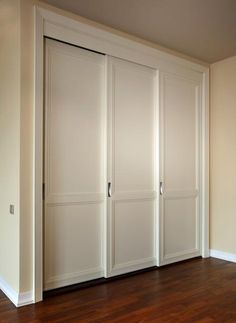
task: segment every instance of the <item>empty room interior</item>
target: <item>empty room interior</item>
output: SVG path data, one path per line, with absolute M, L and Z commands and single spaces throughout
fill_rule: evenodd
M 236 50 L 236 0 L 0 0 L 0 322 L 236 322 Z

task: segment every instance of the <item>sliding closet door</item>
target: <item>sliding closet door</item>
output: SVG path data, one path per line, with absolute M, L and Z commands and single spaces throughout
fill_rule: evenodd
M 46 290 L 97 278 L 103 276 L 103 249 L 104 201 L 105 196 L 104 187 L 104 126 L 103 121 L 104 117 L 104 65 L 105 57 L 101 55 L 51 40 L 46 40 L 45 67 L 45 188 L 44 241 L 44 289 Z
M 156 86 L 155 82 L 156 72 L 150 68 L 115 58 L 108 58 L 108 107 L 109 111 L 108 126 L 108 197 L 108 204 L 107 247 L 107 276 L 112 276 L 151 266 L 156 265 L 155 250 L 155 206 L 156 200 L 155 165 L 155 96 Z
M 201 100 L 201 79 L 198 73 L 188 71 L 177 74 L 162 73 L 160 81 L 161 88 L 160 95 L 160 182 L 160 264 L 166 264 L 193 257 L 200 255 L 200 217 L 199 213 L 200 197 L 199 191 L 200 187 L 200 122 Z

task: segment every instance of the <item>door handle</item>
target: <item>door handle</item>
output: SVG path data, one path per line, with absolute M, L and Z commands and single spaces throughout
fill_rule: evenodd
M 163 195 L 163 182 L 160 182 L 160 195 Z
M 108 182 L 108 197 L 111 197 L 111 184 L 112 183 Z

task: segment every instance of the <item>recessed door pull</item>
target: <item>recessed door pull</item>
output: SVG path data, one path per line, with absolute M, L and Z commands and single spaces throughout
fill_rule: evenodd
M 163 195 L 163 182 L 160 182 L 160 195 Z
M 108 182 L 108 197 L 111 197 L 111 184 L 112 183 Z

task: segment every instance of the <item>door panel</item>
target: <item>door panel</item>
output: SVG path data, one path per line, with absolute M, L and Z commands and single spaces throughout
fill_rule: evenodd
M 164 236 L 165 234 L 164 254 L 168 257 L 171 255 L 181 254 L 187 251 L 195 252 L 196 250 L 196 198 L 188 197 L 184 201 L 180 198 L 176 199 L 165 199 L 164 204 L 165 217 L 164 218 Z
M 86 280 L 97 278 L 103 276 L 103 270 L 101 260 L 102 248 L 101 237 L 103 218 L 102 219 L 103 209 L 102 204 L 83 204 L 75 205 L 71 203 L 70 206 L 65 205 L 53 206 L 48 206 L 45 221 L 45 273 L 46 283 L 45 288 L 50 289 L 76 283 L 82 282 Z
M 177 75 L 166 73 L 161 74 L 160 108 L 160 179 L 162 183 L 163 193 L 160 197 L 160 261 L 161 265 L 200 255 L 200 247 L 199 184 L 200 156 L 199 158 L 200 110 L 200 79 L 193 71 L 193 78 L 191 79 L 184 75 Z
M 45 67 L 45 176 L 45 214 L 44 223 L 45 227 L 44 248 L 44 289 L 50 289 L 103 276 L 103 258 L 102 251 L 103 239 L 104 203 L 105 199 L 104 188 L 104 126 L 103 122 L 104 108 L 104 75 L 105 60 L 104 56 L 51 40 L 46 40 Z
M 108 240 L 107 249 L 108 253 L 107 264 L 107 277 L 151 266 L 156 265 L 155 250 L 155 206 L 156 200 L 155 165 L 155 86 L 156 72 L 149 68 L 136 64 L 113 58 L 108 59 L 108 93 L 109 115 L 108 178 L 111 183 L 112 193 L 108 203 Z
M 114 267 L 118 268 L 126 264 L 130 265 L 130 263 L 139 264 L 140 260 L 151 261 L 154 253 L 154 236 L 155 224 L 153 215 L 154 213 L 154 205 L 153 201 L 138 200 L 134 201 L 116 201 L 113 212 L 114 226 L 114 246 L 116 247 L 115 251 Z

